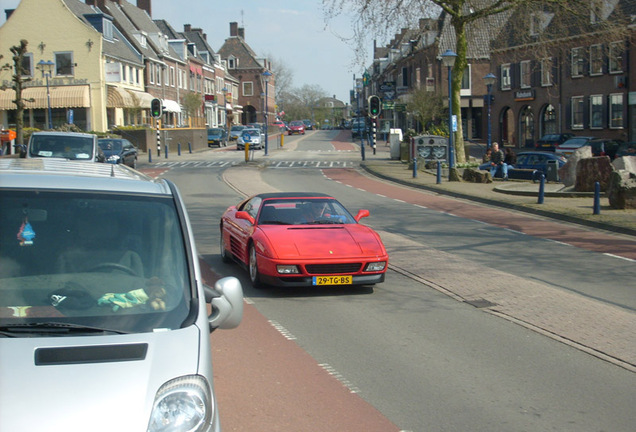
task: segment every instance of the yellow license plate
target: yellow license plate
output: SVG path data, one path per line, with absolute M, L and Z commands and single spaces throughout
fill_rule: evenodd
M 349 276 L 345 276 L 339 275 L 341 276 L 323 276 L 313 277 L 313 282 L 312 280 L 313 285 L 348 285 L 352 284 L 352 276 L 348 275 Z

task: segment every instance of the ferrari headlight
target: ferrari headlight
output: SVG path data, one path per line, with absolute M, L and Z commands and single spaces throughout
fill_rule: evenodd
M 370 272 L 381 271 L 385 269 L 386 263 L 385 261 L 381 261 L 379 262 L 375 262 L 367 264 L 365 271 Z
M 279 274 L 298 274 L 300 273 L 298 267 L 295 265 L 277 265 L 277 270 Z
M 213 417 L 214 403 L 212 399 L 210 388 L 206 380 L 201 376 L 193 375 L 174 379 L 164 384 L 158 391 L 156 395 L 147 431 L 152 432 L 197 432 L 207 430 L 209 423 Z

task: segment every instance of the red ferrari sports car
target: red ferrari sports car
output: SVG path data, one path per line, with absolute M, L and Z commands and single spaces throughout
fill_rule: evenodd
M 253 286 L 258 287 L 266 285 L 284 286 L 369 285 L 383 282 L 388 265 L 388 255 L 379 235 L 371 228 L 358 223 L 360 219 L 369 215 L 369 210 L 359 210 L 355 218 L 334 198 L 325 193 L 266 193 L 253 196 L 225 210 L 220 223 L 221 235 L 220 246 L 221 256 L 224 262 L 235 260 L 248 269 Z

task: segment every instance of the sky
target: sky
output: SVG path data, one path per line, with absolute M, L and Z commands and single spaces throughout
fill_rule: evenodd
M 293 74 L 292 87 L 300 87 L 306 84 L 320 86 L 327 94 L 345 102 L 349 103 L 349 92 L 353 87 L 353 75 L 360 76 L 363 70 L 361 65 L 353 65 L 354 55 L 352 49 L 353 43 L 341 40 L 352 35 L 350 18 L 342 16 L 326 25 L 322 10 L 322 0 L 281 0 L 273 2 L 257 0 L 152 0 L 152 19 L 165 19 L 178 31 L 183 31 L 183 24 L 191 24 L 193 28 L 201 28 L 207 35 L 208 43 L 216 52 L 229 36 L 229 22 L 236 22 L 245 29 L 245 41 L 259 57 L 269 57 L 280 61 Z M 5 22 L 4 9 L 16 8 L 21 0 L 0 0 L 0 26 Z M 135 5 L 136 0 L 127 0 Z M 369 45 L 368 52 L 373 50 Z

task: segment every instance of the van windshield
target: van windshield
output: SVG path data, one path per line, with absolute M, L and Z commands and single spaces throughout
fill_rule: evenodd
M 44 157 L 63 158 L 71 160 L 92 160 L 94 157 L 94 140 L 90 137 L 83 137 L 59 135 L 33 135 L 29 144 L 29 157 Z
M 32 328 L 34 334 L 22 331 L 18 334 L 26 336 L 40 335 L 41 323 L 56 324 L 62 328 L 71 326 L 109 329 L 116 332 L 135 333 L 180 328 L 188 317 L 192 289 L 181 222 L 171 197 L 156 197 L 91 193 L 0 190 L 0 336 L 10 334 L 13 327 Z

